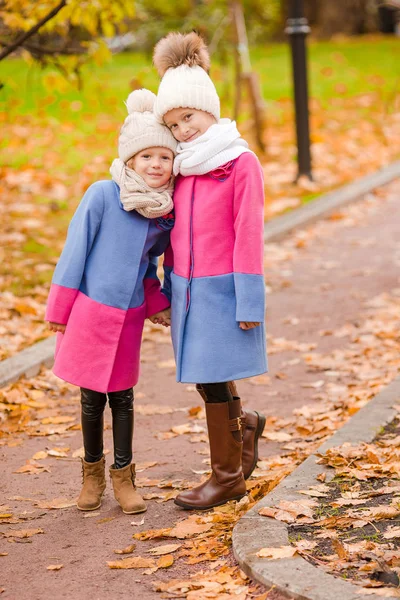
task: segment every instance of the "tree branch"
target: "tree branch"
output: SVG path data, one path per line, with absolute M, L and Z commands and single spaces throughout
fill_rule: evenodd
M 24 43 L 23 46 L 26 49 L 32 54 L 39 56 L 54 55 L 70 55 L 87 54 L 87 51 L 81 48 L 69 48 L 65 46 L 61 48 L 54 48 L 46 46 L 42 46 L 38 44 L 30 43 Z
M 0 61 L 7 57 L 10 54 L 17 48 L 22 45 L 25 41 L 37 32 L 43 25 L 54 17 L 66 4 L 66 0 L 61 0 L 61 2 L 51 11 L 44 17 L 33 27 L 28 31 L 23 33 L 16 41 L 5 48 L 0 54 Z

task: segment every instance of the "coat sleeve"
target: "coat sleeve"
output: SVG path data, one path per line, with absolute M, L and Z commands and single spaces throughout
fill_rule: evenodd
M 262 170 L 258 160 L 253 154 L 247 153 L 241 156 L 236 165 L 235 172 L 234 204 L 233 208 L 235 239 L 233 257 L 233 264 L 236 304 L 236 322 L 246 321 L 263 322 L 265 318 L 265 288 L 263 262 L 264 246 L 264 187 Z
M 149 263 L 144 278 L 144 289 L 146 305 L 146 317 L 150 317 L 158 312 L 167 308 L 170 306 L 170 299 L 164 288 L 161 288 L 161 284 L 157 274 L 159 256 L 165 252 L 169 247 L 169 233 L 164 233 L 156 245 L 151 248 L 149 255 Z
M 53 277 L 47 304 L 45 320 L 61 324 L 66 324 L 80 286 L 84 271 L 86 260 L 92 246 L 101 222 L 104 209 L 104 200 L 102 186 L 98 183 L 92 185 L 87 191 L 81 201 L 69 225 L 67 237 L 62 253 L 56 267 Z

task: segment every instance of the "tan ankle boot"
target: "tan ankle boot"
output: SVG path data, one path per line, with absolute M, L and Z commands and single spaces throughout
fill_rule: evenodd
M 240 415 L 240 400 L 239 403 L 229 402 L 215 403 L 207 402 L 205 406 L 210 445 L 212 473 L 209 479 L 199 486 L 179 494 L 175 499 L 175 504 L 186 509 L 206 510 L 226 503 L 231 500 L 239 500 L 247 493 L 241 465 L 242 442 L 235 439 L 235 432 L 241 432 Z
M 255 469 L 258 459 L 258 441 L 261 436 L 265 426 L 266 420 L 265 416 L 259 412 L 246 409 L 242 409 L 241 413 L 243 441 L 242 460 L 242 467 L 245 480 L 247 480 Z M 235 402 L 241 401 L 234 380 L 227 383 Z M 205 402 L 206 396 L 200 384 L 196 384 L 196 389 Z
M 105 459 L 104 455 L 100 461 L 93 463 L 87 462 L 82 458 L 82 464 L 83 486 L 78 499 L 77 504 L 78 509 L 84 511 L 96 510 L 100 507 L 103 494 L 106 487 L 105 472 Z
M 115 498 L 120 505 L 125 514 L 134 514 L 143 512 L 147 510 L 146 504 L 141 496 L 137 491 L 135 487 L 135 464 L 131 464 L 121 469 L 110 468 L 110 474 L 113 486 Z

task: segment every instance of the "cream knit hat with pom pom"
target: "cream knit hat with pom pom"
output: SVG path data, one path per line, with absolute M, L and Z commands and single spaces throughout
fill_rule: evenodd
M 154 108 L 154 113 L 159 121 L 163 122 L 164 115 L 171 110 L 177 108 L 189 108 L 201 110 L 210 113 L 218 121 L 220 117 L 220 101 L 215 87 L 207 72 L 210 65 L 209 53 L 203 39 L 197 34 L 192 32 L 188 34 L 171 33 L 159 41 L 155 48 L 153 58 L 154 64 L 159 74 L 162 78 Z
M 145 89 L 141 89 L 132 92 L 127 98 L 126 105 L 129 113 L 121 129 L 119 139 L 118 149 L 120 159 L 125 162 L 142 150 L 153 147 L 163 147 L 171 149 L 175 155 L 176 152 L 177 142 L 167 127 L 158 122 L 153 112 L 153 108 L 156 97 L 151 91 Z

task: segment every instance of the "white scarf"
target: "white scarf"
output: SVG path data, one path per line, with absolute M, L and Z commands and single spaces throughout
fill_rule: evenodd
M 218 120 L 219 122 L 210 126 L 206 132 L 191 142 L 182 142 L 178 144 L 177 151 L 177 155 L 174 161 L 174 175 L 180 174 L 184 176 L 195 175 L 202 175 L 210 172 L 232 160 L 237 159 L 243 152 L 251 152 L 246 141 L 242 139 L 236 126 L 236 122 L 226 118 Z
M 167 215 L 172 211 L 173 207 L 172 197 L 174 186 L 174 178 L 172 175 L 168 183 L 158 188 L 152 188 L 147 185 L 143 178 L 130 168 L 118 157 L 113 162 L 110 168 L 112 179 L 120 186 L 120 196 L 121 202 L 125 211 L 130 211 L 135 210 L 144 217 L 153 219 Z

